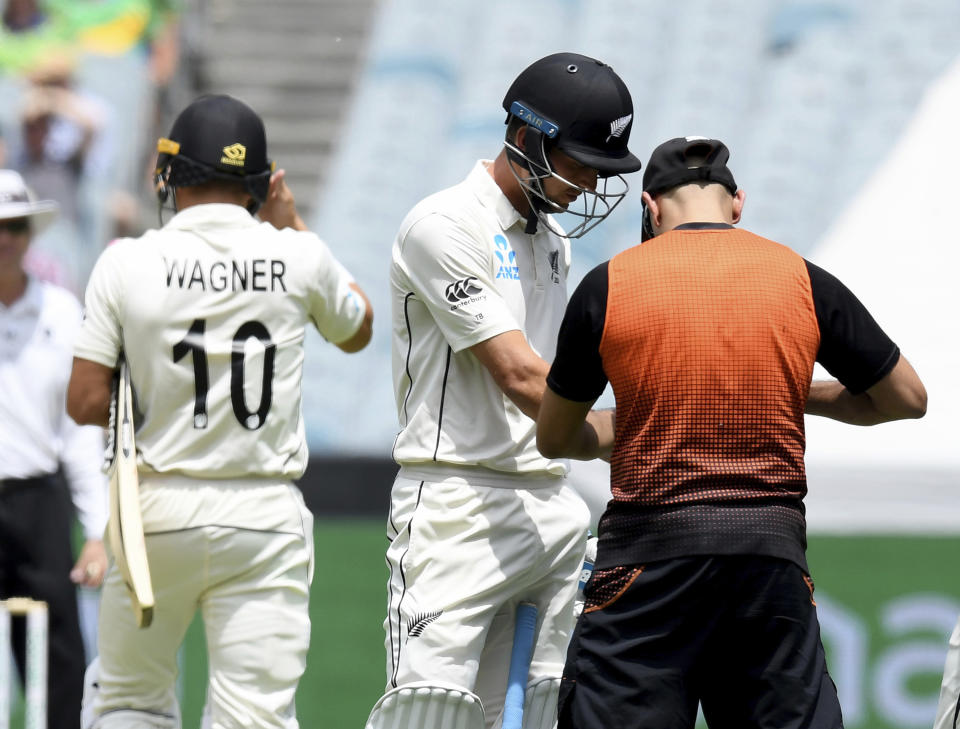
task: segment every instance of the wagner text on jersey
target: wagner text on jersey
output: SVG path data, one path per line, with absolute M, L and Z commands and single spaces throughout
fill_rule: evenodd
M 263 292 L 288 291 L 284 279 L 286 265 L 283 260 L 262 258 L 243 260 L 236 259 L 205 261 L 187 258 L 177 259 L 164 258 L 167 287 L 201 291 L 259 291 Z

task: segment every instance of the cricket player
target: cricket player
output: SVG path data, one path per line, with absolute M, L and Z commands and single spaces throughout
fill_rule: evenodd
M 229 96 L 203 96 L 181 111 L 168 138 L 160 139 L 157 178 L 160 201 L 172 201 L 176 214 L 161 229 L 111 244 L 97 262 L 86 292 L 86 317 L 77 345 L 67 407 L 77 422 L 107 424 L 111 377 L 122 353 L 129 365 L 139 418 L 136 429 L 144 531 L 156 602 L 152 625 L 139 630 L 118 570 L 111 566 L 102 597 L 98 691 L 91 692 L 97 729 L 178 726 L 174 689 L 177 651 L 198 608 L 203 616 L 209 659 L 209 724 L 215 729 L 250 727 L 297 728 L 293 697 L 304 669 L 309 640 L 308 594 L 312 570 L 312 519 L 293 480 L 303 474 L 308 456 L 301 410 L 301 377 L 305 328 L 309 324 L 346 353 L 361 350 L 371 337 L 372 313 L 365 295 L 320 239 L 306 231 L 281 173 L 271 174 L 263 122 L 251 108 Z
M 571 239 L 601 223 L 628 191 L 622 175 L 641 168 L 627 147 L 633 116 L 632 98 L 619 76 L 602 61 L 571 53 L 557 53 L 534 62 L 515 79 L 503 100 L 507 126 L 504 146 L 495 160 L 479 160 L 463 182 L 418 202 L 401 224 L 392 252 L 391 273 L 394 384 L 400 427 L 392 454 L 401 468 L 393 486 L 388 525 L 388 612 L 386 620 L 387 691 L 368 717 L 368 729 L 443 729 L 452 725 L 476 729 L 498 725 L 505 693 L 516 605 L 527 600 L 538 607 L 537 637 L 529 673 L 525 727 L 546 729 L 554 725 L 557 689 L 573 619 L 573 603 L 585 545 L 588 508 L 567 480 L 568 462 L 540 457 L 534 443 L 534 425 L 565 304 Z M 598 424 L 612 428 L 612 412 L 591 414 Z M 553 217 L 562 212 L 575 222 L 567 233 Z
M 865 426 L 925 414 L 927 392 L 913 368 L 859 300 L 839 280 L 782 245 L 737 228 L 746 198 L 728 165 L 729 150 L 720 140 L 680 136 L 656 147 L 644 171 L 644 241 L 592 270 L 574 292 L 563 321 L 538 420 L 537 443 L 545 456 L 587 458 L 612 446 L 612 498 L 601 520 L 596 568 L 584 591 L 585 605 L 570 646 L 560 699 L 559 729 L 606 729 L 613 726 L 695 729 L 698 703 L 710 728 L 842 729 L 841 709 L 821 645 L 813 583 L 806 560 L 804 412 Z M 585 422 L 592 404 L 610 382 L 618 404 L 615 439 Z M 816 361 L 838 380 L 810 383 Z

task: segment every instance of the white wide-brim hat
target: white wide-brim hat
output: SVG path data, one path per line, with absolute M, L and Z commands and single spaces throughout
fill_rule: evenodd
M 0 220 L 23 218 L 31 218 L 31 234 L 37 234 L 49 225 L 57 217 L 59 207 L 56 201 L 50 200 L 37 200 L 33 193 L 28 187 L 19 173 L 13 170 L 5 169 L 0 169 Z

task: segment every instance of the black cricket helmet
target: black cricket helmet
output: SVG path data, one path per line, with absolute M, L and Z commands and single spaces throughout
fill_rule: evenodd
M 529 176 L 521 176 L 514 172 L 531 206 L 528 231 L 536 230 L 536 220 L 551 212 L 567 212 L 583 219 L 565 237 L 580 237 L 605 219 L 630 189 L 621 175 L 639 170 L 642 162 L 627 149 L 633 118 L 632 100 L 626 85 L 610 66 L 598 60 L 575 53 L 558 53 L 544 57 L 527 67 L 513 82 L 503 100 L 503 107 L 508 112 L 507 123 L 517 117 L 527 126 L 525 149 L 521 150 L 507 135 L 505 145 L 509 159 L 529 172 Z M 597 191 L 583 188 L 559 176 L 550 164 L 549 153 L 555 147 L 581 164 L 597 170 L 601 181 Z M 575 211 L 551 201 L 545 194 L 542 182 L 551 176 L 580 191 L 581 203 Z
M 256 112 L 238 99 L 225 95 L 205 95 L 196 99 L 181 112 L 175 121 L 168 137 L 160 138 L 157 144 L 158 156 L 156 168 L 157 191 L 162 205 L 171 189 L 197 185 L 212 180 L 240 181 L 244 190 L 255 200 L 250 210 L 253 214 L 267 198 L 273 166 L 267 156 L 265 127 L 262 120 Z

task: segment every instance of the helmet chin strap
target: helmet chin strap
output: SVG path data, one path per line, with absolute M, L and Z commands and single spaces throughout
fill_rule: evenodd
M 540 220 L 539 214 L 549 207 L 545 201 L 536 195 L 527 195 L 530 208 L 527 215 L 524 232 L 527 234 L 535 234 L 538 229 L 538 224 Z
M 539 217 L 531 205 L 531 209 L 527 216 L 526 223 L 523 233 L 532 235 L 536 233 L 538 228 Z

